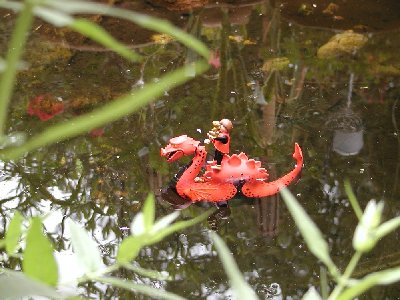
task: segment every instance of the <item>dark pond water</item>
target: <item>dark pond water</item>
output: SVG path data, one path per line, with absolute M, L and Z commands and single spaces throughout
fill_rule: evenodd
M 71 248 L 63 226 L 70 217 L 92 233 L 102 251 L 106 262 L 113 261 L 117 247 L 127 233 L 126 229 L 150 190 L 157 196 L 157 217 L 173 212 L 173 207 L 161 193 L 183 162 L 168 164 L 159 156 L 159 149 L 173 136 L 185 134 L 203 140 L 213 121 L 226 117 L 233 121 L 231 153 L 243 151 L 267 164 L 271 178 L 281 176 L 293 167 L 292 153 L 294 141 L 303 148 L 305 163 L 301 179 L 289 188 L 323 232 L 328 241 L 334 262 L 343 269 L 353 254 L 351 240 L 357 221 L 344 192 L 343 179 L 349 178 L 363 208 L 370 199 L 385 200 L 385 219 L 400 214 L 399 102 L 400 88 L 400 10 L 398 1 L 384 1 L 340 2 L 338 7 L 328 9 L 329 1 L 310 2 L 306 1 L 211 4 L 193 13 L 171 11 L 157 3 L 135 4 L 119 0 L 119 5 L 164 17 L 200 38 L 212 49 L 219 51 L 222 65 L 169 92 L 137 113 L 85 135 L 31 153 L 18 161 L 1 163 L 0 179 L 2 232 L 16 207 L 26 216 L 50 213 L 45 225 L 66 265 Z M 221 209 L 206 222 L 173 235 L 156 245 L 142 250 L 137 262 L 140 266 L 168 272 L 176 280 L 169 283 L 147 279 L 124 271 L 118 275 L 171 291 L 190 299 L 227 299 L 231 294 L 227 278 L 209 237 L 210 230 L 216 230 L 228 245 L 245 277 L 262 299 L 299 299 L 311 285 L 319 286 L 320 265 L 308 250 L 279 196 L 251 201 L 234 199 L 229 208 Z M 31 34 L 25 59 L 31 66 L 20 74 L 10 114 L 9 131 L 24 131 L 29 136 L 39 133 L 46 126 L 82 113 L 155 80 L 167 72 L 196 59 L 196 55 L 174 41 L 159 42 L 152 33 L 121 21 L 98 16 L 95 20 L 114 35 L 147 57 L 142 64 L 132 64 L 76 35 L 38 22 Z M 398 231 L 383 239 L 372 253 L 364 257 L 356 271 L 358 277 L 400 263 Z M 64 112 L 45 122 L 27 113 L 27 101 L 43 94 L 59 97 L 65 105 Z M 96 298 L 140 299 L 141 296 L 96 284 L 81 287 L 84 294 Z M 0 25 L 0 50 L 4 54 L 14 18 L 3 10 Z M 384 288 L 374 288 L 364 299 L 395 299 L 400 297 L 398 284 Z M 350 29 L 355 31 L 347 35 L 349 48 L 327 48 L 326 44 L 334 35 Z M 208 206 L 200 204 L 182 210 L 182 218 L 191 218 L 205 211 Z

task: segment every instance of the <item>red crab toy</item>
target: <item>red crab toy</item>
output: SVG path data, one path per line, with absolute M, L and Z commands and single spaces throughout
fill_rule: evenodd
M 292 171 L 280 178 L 271 182 L 267 182 L 268 176 L 266 169 L 261 167 L 261 162 L 253 159 L 249 159 L 245 153 L 229 155 L 225 155 L 222 161 L 220 171 L 211 167 L 217 163 L 214 161 L 206 163 L 207 152 L 204 146 L 200 145 L 200 142 L 186 135 L 182 135 L 170 139 L 169 143 L 166 147 L 161 149 L 161 156 L 166 157 L 168 162 L 173 162 L 184 156 L 195 155 L 191 163 L 178 179 L 176 185 L 176 190 L 181 197 L 193 201 L 206 201 L 217 202 L 226 201 L 232 199 L 240 190 L 243 195 L 250 198 L 258 198 L 272 195 L 278 192 L 282 188 L 289 185 L 300 173 L 303 165 L 303 158 L 300 146 L 296 142 L 293 156 L 296 161 L 296 166 Z M 200 175 L 201 170 L 206 162 L 204 175 Z

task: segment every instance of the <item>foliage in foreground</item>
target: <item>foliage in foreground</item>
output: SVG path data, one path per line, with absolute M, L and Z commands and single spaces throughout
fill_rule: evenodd
M 388 285 L 400 280 L 400 267 L 374 272 L 359 279 L 350 278 L 362 255 L 370 251 L 380 239 L 400 226 L 400 216 L 381 223 L 383 203 L 377 203 L 373 200 L 369 202 L 363 213 L 347 181 L 345 182 L 346 192 L 359 220 L 353 239 L 353 247 L 356 251 L 343 274 L 331 259 L 327 244 L 318 228 L 294 197 L 286 188 L 280 192 L 292 216 L 310 251 L 326 266 L 336 285 L 329 295 L 326 274 L 321 272 L 321 296 L 314 286 L 301 298 L 305 300 L 338 299 L 353 299 L 376 285 Z M 70 237 L 75 259 L 82 271 L 82 275 L 72 280 L 76 285 L 89 282 L 98 282 L 140 293 L 156 298 L 171 299 L 186 299 L 175 294 L 148 286 L 135 283 L 110 275 L 118 269 L 123 268 L 159 280 L 169 280 L 166 275 L 155 271 L 143 269 L 132 264 L 142 248 L 156 243 L 173 233 L 205 220 L 213 211 L 211 210 L 191 220 L 174 222 L 179 215 L 178 211 L 155 221 L 155 207 L 154 198 L 151 194 L 146 200 L 141 211 L 134 218 L 130 227 L 130 234 L 119 246 L 115 262 L 111 265 L 104 264 L 96 243 L 81 226 L 71 221 L 69 222 Z M 22 259 L 22 272 L 13 271 L 8 269 L 0 269 L 0 289 L 2 296 L 13 299 L 26 296 L 39 295 L 54 299 L 68 299 L 74 295 L 61 293 L 56 289 L 64 284 L 58 281 L 59 267 L 55 259 L 55 250 L 43 231 L 42 218 L 38 217 L 24 219 L 17 211 L 9 225 L 5 238 L 0 241 L 0 247 L 5 248 L 8 258 L 14 257 Z M 229 279 L 236 299 L 257 299 L 256 294 L 244 279 L 232 255 L 223 240 L 215 233 L 211 231 L 211 237 Z
M 339 269 L 334 263 L 330 256 L 328 244 L 324 239 L 322 233 L 290 192 L 286 189 L 280 191 L 284 201 L 308 247 L 309 251 L 321 261 L 327 268 L 333 279 L 337 284 L 329 296 L 326 275 L 321 274 L 321 296 L 314 287 L 311 287 L 302 299 L 309 300 L 315 300 L 326 299 L 331 300 L 338 299 L 340 300 L 353 299 L 376 285 L 388 285 L 400 280 L 400 267 L 393 268 L 371 273 L 362 278 L 358 279 L 351 278 L 354 271 L 363 254 L 369 253 L 379 240 L 393 231 L 400 226 L 400 216 L 385 222 L 381 223 L 383 208 L 383 202 L 378 203 L 374 200 L 369 201 L 363 213 L 351 188 L 349 182 L 345 181 L 345 189 L 352 207 L 359 221 L 353 237 L 353 248 L 356 251 L 342 274 Z
M 154 198 L 151 194 L 144 203 L 142 211 L 137 214 L 131 223 L 129 236 L 125 238 L 119 246 L 115 261 L 112 265 L 105 265 L 96 243 L 80 225 L 70 220 L 69 225 L 70 239 L 73 250 L 73 258 L 82 274 L 76 278 L 70 279 L 69 286 L 90 282 L 98 282 L 141 293 L 153 297 L 168 299 L 184 299 L 179 296 L 165 291 L 141 284 L 134 283 L 111 275 L 121 267 L 141 275 L 161 280 L 168 280 L 168 276 L 158 272 L 140 268 L 132 263 L 143 247 L 152 245 L 160 241 L 169 235 L 205 220 L 214 211 L 211 210 L 193 219 L 174 222 L 179 217 L 179 212 L 175 212 L 155 221 L 155 203 Z M 66 283 L 59 280 L 58 274 L 67 272 L 56 261 L 54 248 L 43 230 L 42 217 L 35 217 L 26 219 L 16 212 L 9 226 L 4 239 L 0 241 L 0 247 L 5 248 L 7 256 L 6 261 L 13 257 L 22 259 L 22 272 L 15 271 L 4 268 L 0 269 L 0 294 L 7 299 L 13 299 L 28 296 L 42 296 L 54 299 L 66 299 L 73 296 L 56 291 Z

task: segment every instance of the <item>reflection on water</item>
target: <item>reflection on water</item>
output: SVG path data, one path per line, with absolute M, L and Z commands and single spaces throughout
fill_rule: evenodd
M 335 262 L 343 269 L 351 256 L 351 242 L 356 220 L 344 193 L 342 182 L 345 177 L 349 177 L 363 208 L 369 199 L 385 200 L 387 219 L 399 214 L 399 134 L 397 126 L 400 116 L 397 101 L 400 89 L 399 34 L 393 15 L 399 10 L 391 9 L 386 25 L 381 22 L 374 26 L 363 10 L 337 11 L 344 20 L 332 21 L 333 15 L 324 15 L 330 22 L 323 22 L 323 7 L 298 15 L 297 9 L 291 9 L 298 1 L 289 4 L 265 1 L 243 5 L 209 3 L 196 12 L 169 12 L 160 6 L 120 0 L 118 4 L 168 18 L 172 22 L 197 36 L 220 53 L 221 68 L 211 70 L 205 75 L 167 93 L 136 114 L 105 126 L 96 133 L 84 135 L 29 154 L 19 161 L 2 163 L 0 172 L 1 206 L 0 229 L 3 233 L 16 206 L 26 216 L 51 213 L 45 227 L 64 262 L 71 249 L 65 224 L 69 218 L 77 221 L 89 231 L 98 243 L 106 262 L 113 261 L 118 244 L 124 237 L 132 219 L 150 190 L 158 196 L 157 215 L 162 217 L 174 209 L 181 209 L 182 218 L 188 219 L 205 211 L 203 204 L 192 205 L 177 198 L 173 190 L 164 190 L 178 169 L 178 165 L 169 165 L 159 157 L 159 149 L 171 137 L 186 133 L 198 140 L 205 135 L 197 130 L 224 116 L 236 121 L 231 144 L 231 153 L 245 152 L 269 165 L 270 175 L 283 174 L 293 159 L 287 152 L 296 141 L 300 143 L 306 157 L 301 180 L 290 188 L 325 235 Z M 246 278 L 262 299 L 299 298 L 311 284 L 318 286 L 319 265 L 308 251 L 284 205 L 275 197 L 254 200 L 234 199 L 225 207 L 220 207 L 208 222 L 174 235 L 154 246 L 143 249 L 136 262 L 140 266 L 167 272 L 176 280 L 172 282 L 151 280 L 128 271 L 120 271 L 115 275 L 170 290 L 191 299 L 205 298 L 220 299 L 231 294 L 226 276 L 212 246 L 209 229 L 217 230 L 227 243 Z M 147 59 L 139 65 L 132 64 L 69 32 L 40 25 L 31 35 L 25 60 L 30 67 L 19 75 L 8 126 L 10 130 L 25 133 L 29 138 L 48 125 L 84 112 L 134 88 L 155 80 L 165 72 L 191 60 L 193 54 L 173 40 L 163 40 L 124 22 L 98 17 L 97 21 L 118 38 L 138 50 Z M 328 28 L 336 24 L 337 28 L 358 30 L 368 36 L 368 42 L 357 51 L 336 58 L 324 60 L 317 57 L 318 49 L 336 34 Z M 386 266 L 398 265 L 398 234 L 393 234 L 380 242 L 374 252 L 362 261 L 357 274 L 364 274 Z M 26 111 L 29 100 L 47 94 L 62 98 L 65 111 L 44 122 Z M 91 284 L 82 287 L 84 294 L 96 298 L 132 298 L 137 296 L 101 285 Z M 3 54 L 12 24 L 12 15 L 1 11 L 0 48 Z M 395 285 L 372 291 L 372 299 L 394 299 L 398 294 Z M 322 22 L 312 27 L 300 26 L 310 19 Z M 385 9 L 398 5 L 398 1 L 385 1 Z M 13 260 L 9 267 L 18 268 L 19 261 Z M 376 5 L 377 1 L 366 1 L 365 7 Z M 354 17 L 351 21 L 346 19 L 349 11 Z

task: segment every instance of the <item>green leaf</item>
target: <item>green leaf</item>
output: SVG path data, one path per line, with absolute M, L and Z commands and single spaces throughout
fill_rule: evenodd
M 131 61 L 139 61 L 142 59 L 140 55 L 131 50 L 126 46 L 116 40 L 101 27 L 94 23 L 84 19 L 75 19 L 73 23 L 69 25 L 72 29 L 108 48 L 112 50 L 120 55 L 125 58 Z
M 309 289 L 306 293 L 302 298 L 302 300 L 322 300 L 321 296 L 319 294 L 313 286 L 309 288 Z
M 117 261 L 123 264 L 127 263 L 136 258 L 141 248 L 145 246 L 154 244 L 162 240 L 167 236 L 177 231 L 182 230 L 186 228 L 194 225 L 204 220 L 216 210 L 212 209 L 193 219 L 187 221 L 183 221 L 177 222 L 161 230 L 147 232 L 141 235 L 130 236 L 124 239 L 121 244 L 118 250 L 117 257 Z M 168 216 L 175 216 L 174 212 L 164 218 L 172 218 Z M 158 221 L 164 223 L 164 221 L 168 221 L 163 218 Z
M 157 18 L 131 11 L 97 3 L 92 3 L 85 1 L 75 1 L 71 0 L 67 1 L 48 1 L 47 4 L 61 11 L 74 14 L 79 13 L 98 14 L 111 16 L 127 20 L 145 28 L 154 31 L 167 34 L 183 44 L 187 47 L 195 51 L 208 61 L 210 53 L 206 45 L 188 33 L 178 28 L 167 21 Z
M 15 159 L 27 152 L 34 150 L 52 143 L 58 142 L 89 131 L 93 129 L 114 121 L 122 117 L 132 113 L 155 99 L 174 87 L 190 80 L 193 77 L 187 77 L 186 73 L 193 68 L 195 69 L 197 74 L 205 72 L 209 67 L 207 63 L 203 61 L 192 65 L 184 66 L 177 70 L 168 73 L 156 82 L 146 84 L 143 88 L 116 99 L 101 107 L 90 112 L 46 128 L 43 132 L 33 137 L 24 144 L 19 147 L 12 147 L 0 150 L 0 159 L 10 160 Z
M 214 245 L 217 250 L 218 254 L 223 265 L 224 269 L 230 280 L 232 289 L 233 289 L 235 295 L 235 299 L 244 299 L 249 300 L 254 299 L 258 299 L 255 293 L 243 277 L 230 251 L 222 239 L 215 233 L 211 231 L 211 235 L 213 242 L 214 240 Z
M 22 223 L 24 219 L 22 215 L 17 211 L 16 211 L 5 234 L 6 250 L 9 255 L 13 254 L 17 251 L 22 232 Z
M 359 221 L 360 220 L 361 220 L 363 213 L 363 212 L 352 189 L 352 188 L 348 179 L 347 179 L 344 181 L 344 185 L 345 191 L 349 199 L 349 201 Z
M 334 264 L 330 257 L 328 245 L 324 239 L 321 232 L 302 207 L 288 189 L 284 188 L 280 192 L 285 203 L 289 211 L 294 219 L 296 224 L 306 243 L 311 253 L 313 254 L 325 264 L 331 272 L 337 274 L 337 268 Z
M 136 292 L 143 294 L 151 298 L 173 300 L 184 300 L 185 298 L 158 288 L 154 288 L 149 286 L 133 283 L 119 278 L 111 277 L 95 277 L 94 280 L 100 282 L 112 285 L 113 287 L 117 287 Z
M 74 252 L 77 257 L 77 259 L 84 268 L 86 273 L 90 272 L 94 272 L 104 268 L 104 265 L 99 251 L 98 246 L 95 242 L 89 235 L 87 231 L 73 221 L 70 221 L 69 225 L 71 236 L 71 241 Z
M 170 276 L 161 272 L 156 271 L 152 270 L 145 269 L 138 266 L 136 266 L 127 263 L 122 265 L 123 267 L 136 273 L 140 275 L 158 280 L 172 280 Z
M 27 232 L 26 241 L 26 246 L 23 257 L 22 265 L 24 273 L 28 276 L 32 278 L 55 287 L 58 281 L 58 268 L 53 253 L 53 248 L 50 242 L 43 232 L 42 223 L 41 219 L 38 217 L 31 218 L 31 224 Z
M 2 299 L 18 299 L 24 297 L 40 296 L 47 297 L 53 299 L 59 299 L 64 297 L 57 292 L 54 288 L 26 276 L 24 273 L 15 271 L 2 269 L 0 272 L 0 294 Z
M 141 248 L 146 245 L 146 235 L 141 235 L 137 236 L 130 236 L 124 239 L 121 244 L 118 250 L 117 257 L 116 257 L 118 262 L 121 263 L 127 263 L 136 258 Z
M 130 226 L 130 230 L 131 234 L 135 236 L 139 236 L 145 233 L 146 231 L 144 217 L 142 212 L 138 212 L 134 217 Z
M 400 228 L 400 217 L 396 217 L 383 223 L 377 228 L 375 233 L 377 239 L 380 239 L 387 235 L 398 228 L 399 226 Z
M 140 61 L 142 57 L 133 51 L 132 51 L 126 46 L 121 43 L 114 38 L 100 26 L 86 19 L 77 19 L 70 16 L 69 15 L 59 11 L 42 7 L 37 7 L 35 10 L 36 15 L 40 16 L 41 18 L 54 25 L 59 27 L 66 26 L 83 35 L 95 41 L 109 49 L 117 53 L 123 57 L 131 61 Z
M 149 194 L 144 203 L 142 211 L 143 213 L 145 230 L 148 231 L 153 226 L 155 217 L 155 199 L 153 194 Z
M 161 230 L 166 228 L 167 227 L 179 217 L 180 213 L 179 211 L 174 211 L 174 212 L 165 216 L 161 218 L 156 222 L 151 230 L 152 233 L 156 233 Z
M 394 283 L 400 280 L 400 267 L 394 268 L 369 274 L 362 279 L 357 281 L 350 287 L 343 291 L 343 293 L 337 298 L 340 300 L 355 299 L 355 298 L 376 285 L 386 285 Z
M 167 236 L 173 233 L 184 229 L 194 225 L 201 222 L 206 219 L 213 213 L 215 212 L 215 209 L 211 209 L 206 212 L 195 218 L 186 221 L 182 221 L 176 222 L 165 228 L 154 233 L 150 236 L 149 235 L 149 239 L 147 243 L 149 245 L 156 243 L 162 240 Z

